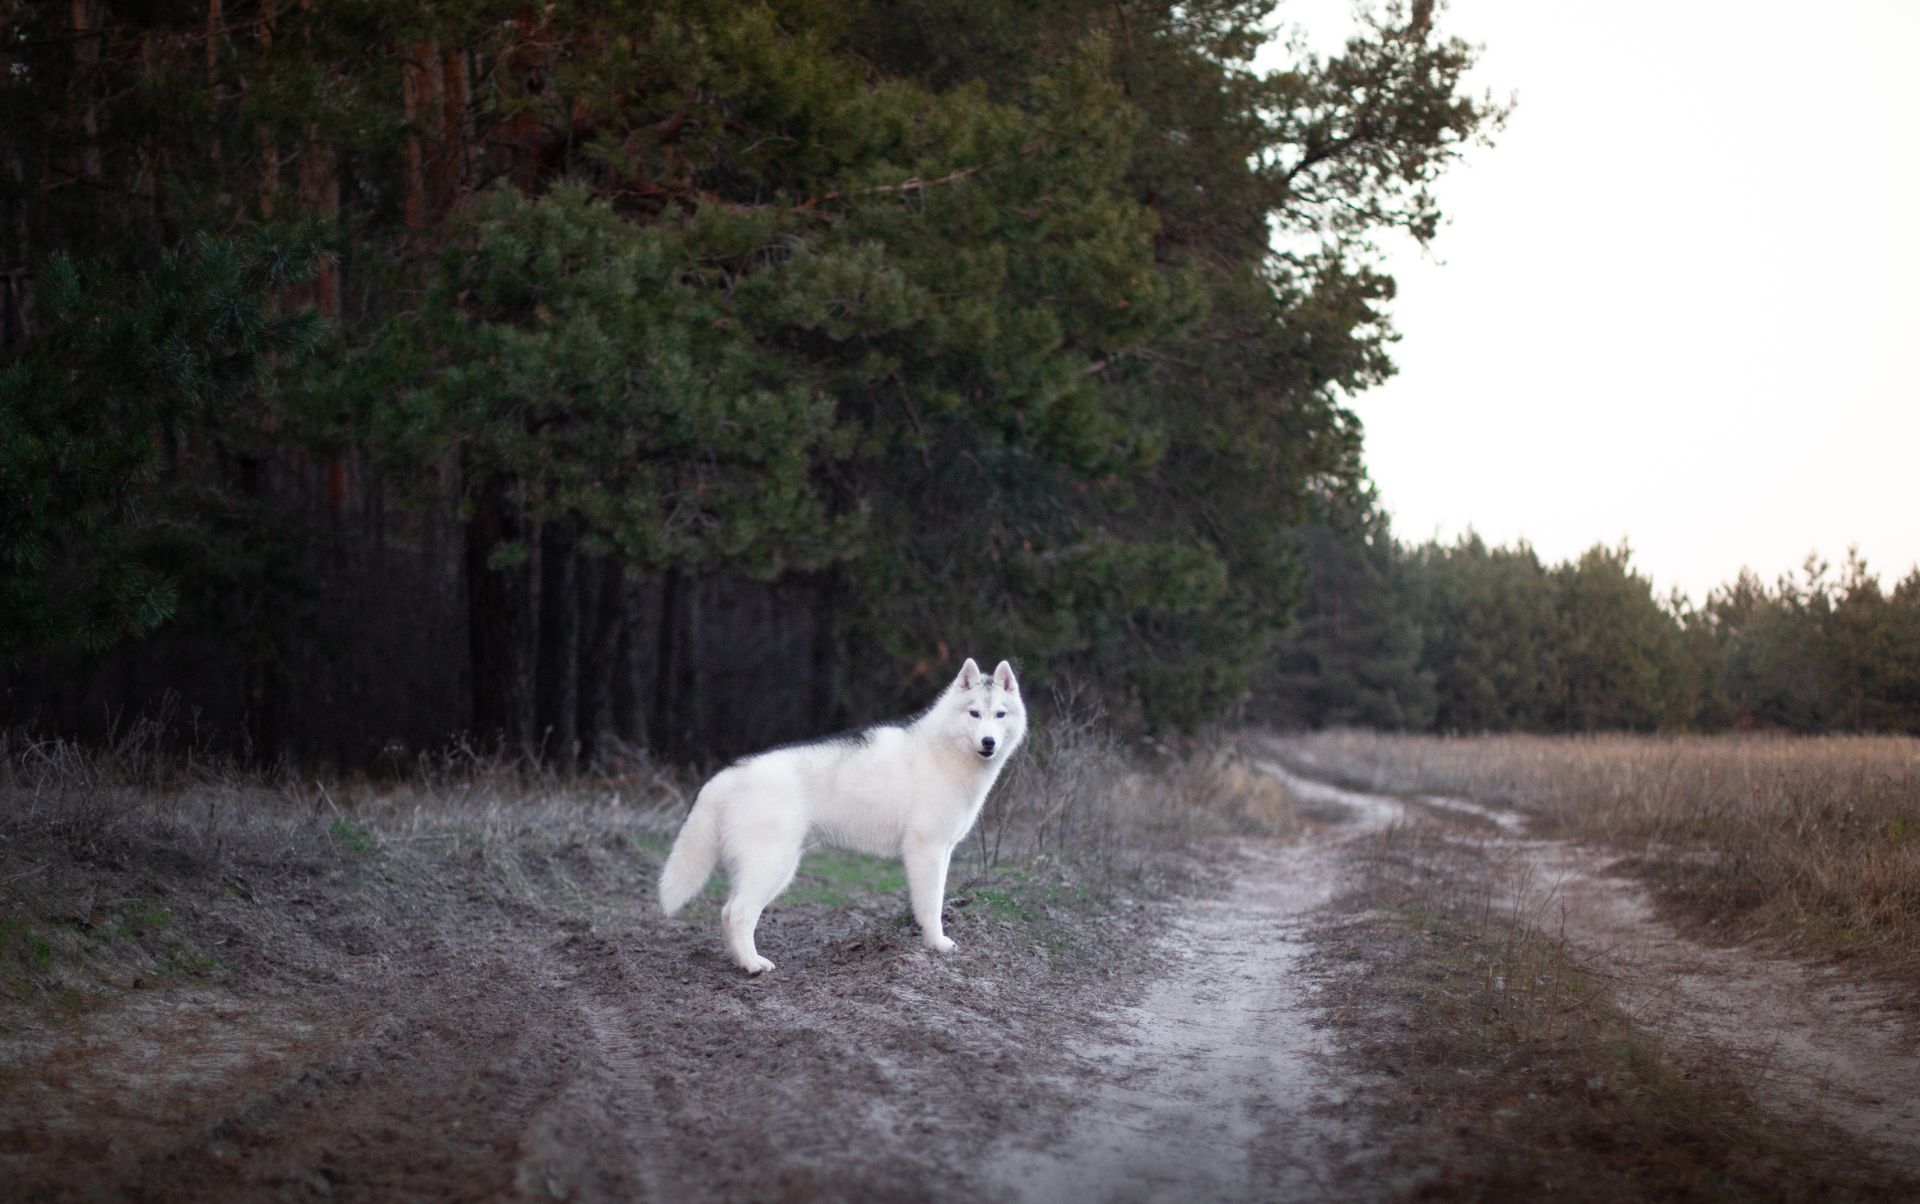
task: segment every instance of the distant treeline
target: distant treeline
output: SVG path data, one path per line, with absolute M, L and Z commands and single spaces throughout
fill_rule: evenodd
M 1491 547 L 1472 534 L 1453 544 L 1401 545 L 1377 511 L 1364 507 L 1338 522 L 1310 524 L 1300 532 L 1313 574 L 1294 629 L 1284 638 L 1276 669 L 1259 684 L 1255 709 L 1269 720 L 1303 726 L 1346 725 L 1442 732 L 1765 729 L 1920 733 L 1920 569 L 1889 588 L 1855 555 L 1839 570 L 1817 560 L 1770 585 L 1748 571 L 1695 605 L 1683 596 L 1657 597 L 1649 580 L 1633 569 L 1627 548 L 1597 546 L 1570 562 L 1546 565 L 1529 546 Z
M 1339 399 L 1389 373 L 1388 280 L 1367 249 L 1383 230 L 1430 236 L 1440 220 L 1428 186 L 1502 111 L 1460 91 L 1470 50 L 1434 30 L 1432 3 L 1388 4 L 1336 54 L 1254 71 L 1276 6 L 1243 0 L 653 0 L 70 3 L 7 5 L 0 22 L 0 719 L 93 734 L 174 694 L 189 722 L 241 742 L 258 758 L 403 759 L 455 739 L 563 765 L 635 745 L 677 756 L 728 752 L 920 703 L 962 654 L 1014 658 L 1033 687 L 1072 680 L 1125 722 L 1177 728 L 1231 712 L 1300 595 L 1296 524 L 1361 486 L 1360 429 Z

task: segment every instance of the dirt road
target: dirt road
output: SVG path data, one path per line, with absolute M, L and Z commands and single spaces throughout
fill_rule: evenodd
M 1802 1129 L 1825 1125 L 1858 1143 L 1860 1151 L 1904 1175 L 1920 1174 L 1920 1026 L 1898 989 L 1830 965 L 1816 965 L 1745 945 L 1712 943 L 1681 931 L 1662 917 L 1649 888 L 1620 868 L 1624 860 L 1601 849 L 1560 841 L 1529 838 L 1525 813 L 1430 793 L 1405 799 L 1406 822 L 1433 826 L 1445 840 L 1471 846 L 1496 866 L 1500 907 L 1528 926 L 1566 940 L 1585 970 L 1603 983 L 1636 1029 L 1655 1038 L 1664 1056 L 1688 1075 L 1730 1073 L 1752 1098 L 1784 1124 Z M 1395 805 L 1392 799 L 1341 790 L 1351 804 Z
M 1234 848 L 1230 882 L 1217 895 L 1180 907 L 1159 939 L 1155 959 L 1162 970 L 1135 1005 L 1104 1017 L 1102 1025 L 1073 1043 L 1073 1055 L 1088 1064 L 1067 1131 L 1043 1143 L 1017 1140 L 991 1159 L 997 1197 L 1028 1202 L 1354 1199 L 1369 1139 L 1315 998 L 1316 976 L 1309 968 L 1316 914 L 1352 883 L 1352 844 L 1400 815 L 1398 804 L 1303 780 L 1267 762 L 1321 822 L 1309 839 L 1288 845 L 1246 840 Z
M 1660 919 L 1646 888 L 1591 851 L 1556 843 L 1505 839 L 1492 846 L 1508 860 L 1517 906 L 1530 912 L 1535 924 L 1564 934 L 1606 980 L 1636 1026 L 1660 1038 L 1668 1056 L 1683 1067 L 1727 1067 L 1758 1101 L 1784 1118 L 1821 1120 L 1850 1134 L 1888 1164 L 1920 1173 L 1920 1035 L 1889 987 L 1857 979 L 1837 967 L 1812 965 L 1743 946 L 1713 945 L 1688 937 Z
M 164 824 L 75 858 L 70 842 L 18 833 L 4 849 L 10 922 L 53 950 L 39 972 L 81 981 L 64 1003 L 0 1015 L 0 1181 L 29 1200 L 408 1199 L 711 1200 L 1304 1200 L 1404 1196 L 1372 1163 L 1391 1086 L 1344 1066 L 1322 1011 L 1328 962 L 1312 956 L 1329 905 L 1353 882 L 1371 835 L 1397 818 L 1529 855 L 1574 857 L 1510 832 L 1500 817 L 1401 802 L 1295 778 L 1276 764 L 1312 824 L 1297 842 L 1221 841 L 1199 850 L 1212 878 L 1177 901 L 1077 897 L 1072 880 L 1024 874 L 957 881 L 949 926 L 960 952 L 944 959 L 920 949 L 885 868 L 814 862 L 763 926 L 781 969 L 749 979 L 721 953 L 710 899 L 675 922 L 646 906 L 658 842 L 615 810 L 516 815 L 512 831 L 469 846 L 428 833 L 342 842 L 335 822 L 330 850 L 227 843 L 216 855 Z M 1867 1053 L 1878 1079 L 1829 1060 L 1805 1081 L 1768 1097 L 1859 1117 L 1859 1131 L 1878 1142 L 1911 1131 L 1911 1094 L 1894 1098 L 1893 1080 L 1916 1071 L 1906 1029 L 1888 1028 L 1879 1044 L 1851 1045 L 1867 1013 L 1851 1004 L 1794 1018 L 1720 1012 L 1703 1039 L 1730 1041 L 1748 1023 L 1805 1032 L 1754 1049 L 1762 1088 L 1786 1083 L 1802 1047 L 1839 1043 Z M 1652 923 L 1615 905 L 1592 956 L 1640 1000 L 1618 926 Z M 1534 875 L 1584 933 L 1572 902 L 1588 889 L 1619 892 L 1597 867 Z M 1674 995 L 1669 1015 L 1698 1015 L 1700 999 L 1744 991 L 1728 978 Z

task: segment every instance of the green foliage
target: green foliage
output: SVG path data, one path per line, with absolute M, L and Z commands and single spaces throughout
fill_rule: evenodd
M 329 825 L 328 834 L 335 846 L 349 853 L 360 854 L 372 853 L 378 849 L 378 841 L 370 828 L 363 824 L 347 820 L 336 820 Z
M 174 614 L 179 588 L 163 568 L 165 496 L 184 460 L 247 456 L 268 433 L 257 390 L 271 360 L 297 358 L 313 345 L 320 325 L 312 313 L 275 314 L 272 293 L 305 279 L 314 258 L 303 243 L 202 238 L 143 272 L 128 274 L 58 255 L 46 264 L 42 282 L 43 327 L 29 349 L 0 372 L 0 653 L 73 647 L 95 650 L 154 629 Z
M 206 365 L 242 383 L 194 431 L 236 459 L 365 453 L 424 505 L 459 504 L 471 632 L 501 663 L 474 666 L 475 716 L 504 717 L 481 693 L 564 693 L 578 641 L 546 595 L 575 555 L 633 578 L 732 573 L 817 587 L 826 640 L 865 651 L 845 687 L 875 710 L 924 693 L 915 670 L 947 649 L 988 647 L 1021 660 L 1034 687 L 1068 677 L 1095 685 L 1113 712 L 1152 727 L 1196 725 L 1235 707 L 1303 586 L 1297 526 L 1314 498 L 1353 498 L 1361 486 L 1360 429 L 1341 399 L 1386 377 L 1392 281 L 1370 266 L 1369 241 L 1387 231 L 1430 237 L 1439 218 L 1428 185 L 1502 110 L 1460 91 L 1470 52 L 1395 4 L 1366 19 L 1341 54 L 1263 73 L 1252 66 L 1275 6 L 1231 0 L 1198 3 L 632 0 L 525 5 L 365 0 L 267 11 L 209 45 L 196 9 L 130 9 L 71 39 L 34 17 L 8 87 L 39 120 L 9 123 L 26 156 L 89 182 L 85 205 L 57 214 L 3 180 L 48 246 L 98 246 L 120 264 L 143 262 L 164 229 L 248 230 L 273 213 L 318 215 L 340 255 L 340 329 L 322 364 L 280 374 L 268 420 L 246 420 L 262 352 Z M 152 515 L 170 418 L 157 412 L 98 434 L 102 467 L 81 467 L 68 494 L 101 507 L 80 542 L 96 549 L 88 643 L 148 630 L 172 604 L 154 557 L 113 544 L 134 509 Z M 168 554 L 184 583 L 255 582 L 208 592 L 262 599 L 297 563 L 215 473 L 193 475 L 206 500 Z M 271 307 L 233 316 L 247 338 L 272 343 Z M 591 618 L 603 649 L 638 637 L 612 631 L 605 604 Z M 46 537 L 16 559 L 70 562 Z
M 1657 599 L 1649 581 L 1632 568 L 1628 549 L 1596 546 L 1572 561 L 1545 567 L 1529 547 L 1490 548 L 1472 534 L 1452 545 L 1398 546 L 1376 514 L 1364 510 L 1365 525 L 1312 526 L 1303 531 L 1314 580 L 1259 699 L 1268 717 L 1284 723 L 1490 731 L 1716 730 L 1735 725 L 1799 730 L 1920 731 L 1920 573 L 1912 574 L 1888 594 L 1856 554 L 1836 582 L 1818 560 L 1770 589 L 1748 572 L 1695 608 L 1682 595 Z M 1435 704 L 1423 716 L 1416 706 L 1429 688 Z
M 1911 573 L 1888 594 L 1858 554 L 1851 554 L 1839 581 L 1828 579 L 1828 565 L 1810 557 L 1798 579 L 1783 576 L 1771 590 L 1748 572 L 1710 597 L 1704 609 L 1720 651 L 1719 684 L 1741 721 L 1806 731 L 1838 729 L 1920 732 L 1920 572 Z
M 1286 726 L 1353 726 L 1392 730 L 1424 730 L 1432 724 L 1436 707 L 1434 673 L 1423 665 L 1424 638 L 1410 592 L 1412 581 L 1383 514 L 1370 498 L 1362 508 L 1340 508 L 1298 531 L 1311 573 L 1306 593 L 1291 628 L 1278 647 L 1271 674 L 1264 677 L 1255 695 L 1258 716 Z
M 1431 543 L 1412 554 L 1416 611 L 1426 640 L 1425 663 L 1435 676 L 1437 701 L 1435 722 L 1441 731 L 1548 730 L 1566 691 L 1565 669 L 1557 653 L 1561 624 L 1553 578 L 1530 547 L 1488 548 L 1477 535 L 1469 535 L 1450 548 Z
M 830 398 L 788 367 L 786 356 L 733 334 L 769 287 L 726 275 L 758 257 L 777 256 L 802 288 L 832 288 L 859 262 L 781 253 L 783 220 L 772 214 L 702 213 L 644 226 L 627 221 L 579 187 L 563 186 L 539 199 L 502 187 L 480 199 L 464 237 L 443 254 L 424 305 L 387 329 L 370 359 L 417 366 L 416 383 L 368 406 L 366 429 L 396 473 L 457 455 L 469 495 L 487 480 L 509 480 L 519 507 L 537 521 L 578 514 L 597 540 L 643 571 L 725 565 L 768 577 L 791 568 L 811 568 L 843 554 L 858 518 L 831 518 L 811 474 L 844 453 Z M 508 562 L 525 550 L 509 545 L 495 548 L 496 561 Z
M 1654 598 L 1650 581 L 1631 570 L 1626 546 L 1611 549 L 1596 545 L 1575 561 L 1554 569 L 1561 628 L 1557 642 L 1565 693 L 1551 724 L 1559 730 L 1645 730 L 1686 727 L 1694 721 L 1698 700 L 1691 683 L 1681 627 L 1674 613 Z

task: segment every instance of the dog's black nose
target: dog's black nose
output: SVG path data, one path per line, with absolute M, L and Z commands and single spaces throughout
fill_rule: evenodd
M 996 742 L 994 737 L 987 736 L 982 738 L 981 742 L 983 750 L 990 752 L 994 749 Z

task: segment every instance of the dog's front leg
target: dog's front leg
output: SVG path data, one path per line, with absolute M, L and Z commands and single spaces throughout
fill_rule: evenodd
M 950 953 L 956 945 L 944 935 L 942 911 L 951 851 L 951 845 L 929 839 L 917 833 L 909 833 L 904 843 L 903 856 L 912 908 L 926 946 L 938 952 Z

